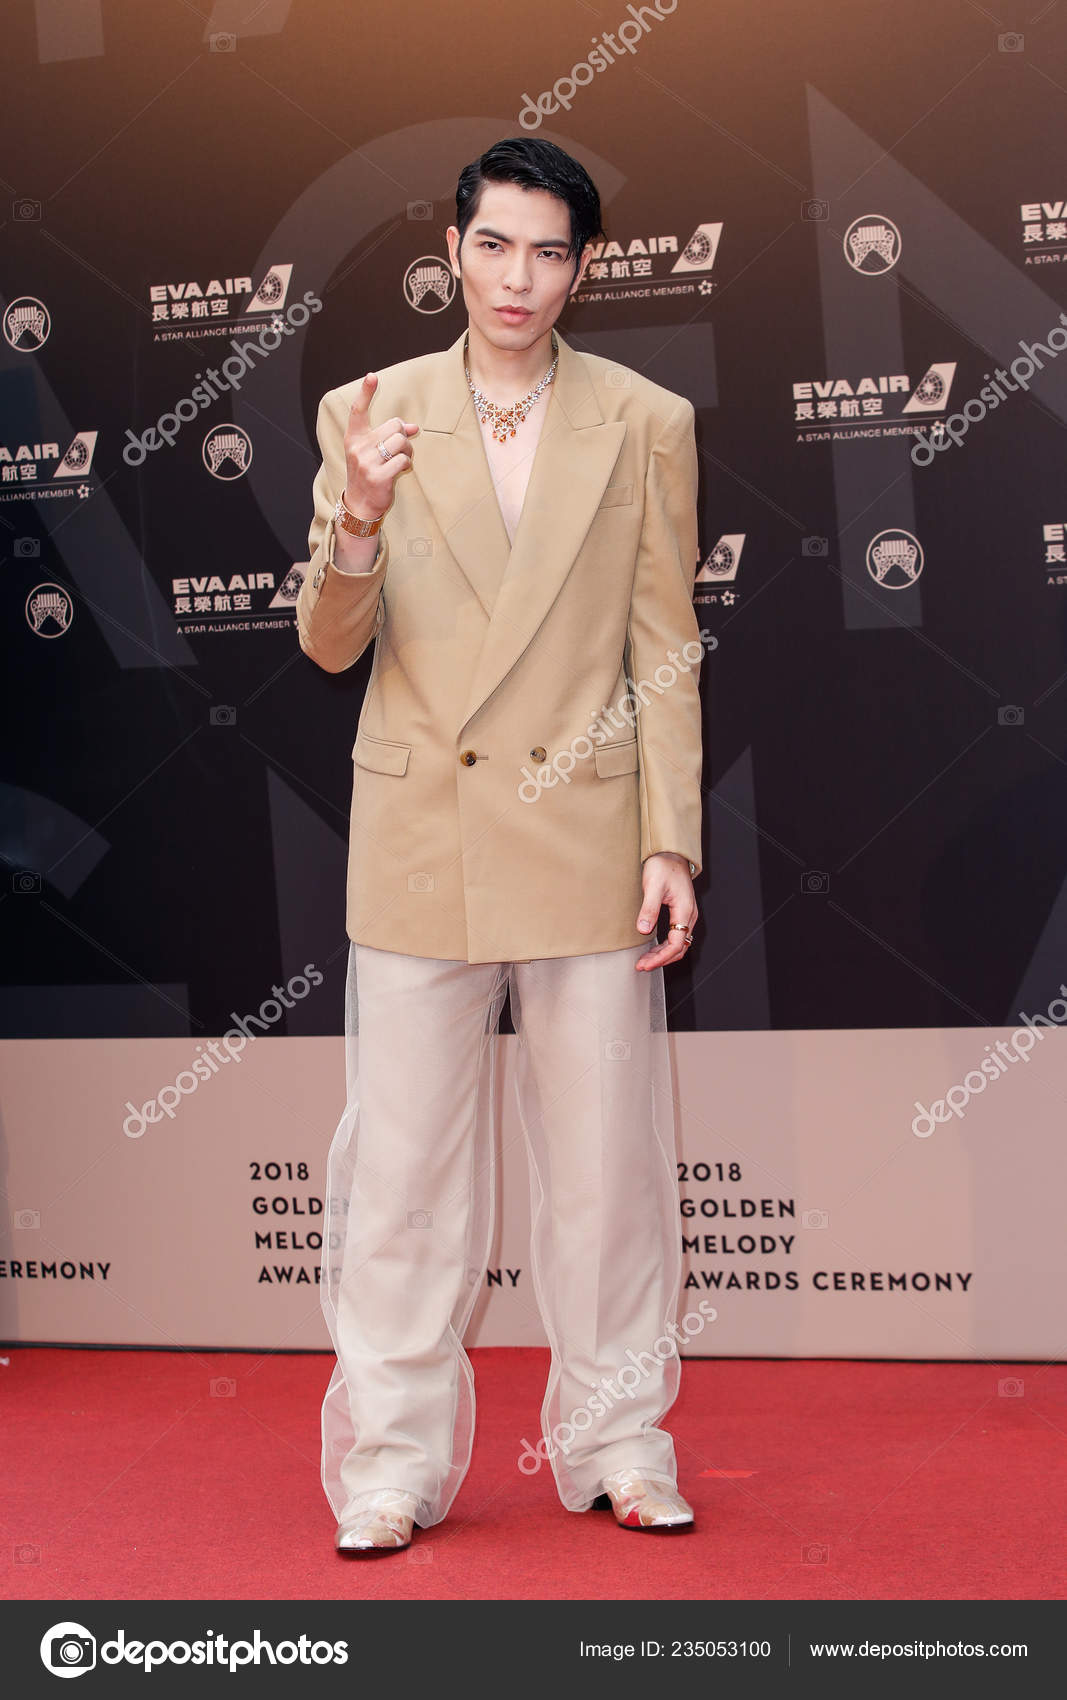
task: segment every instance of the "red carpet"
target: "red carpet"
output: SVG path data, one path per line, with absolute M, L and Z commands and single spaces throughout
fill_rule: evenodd
M 663 1536 L 618 1529 L 609 1512 L 568 1513 L 559 1505 L 549 1468 L 530 1478 L 515 1466 L 522 1437 L 533 1440 L 549 1355 L 543 1350 L 472 1349 L 479 1398 L 479 1429 L 470 1471 L 446 1521 L 420 1533 L 405 1552 L 367 1561 L 343 1558 L 332 1550 L 333 1518 L 318 1482 L 318 1409 L 333 1360 L 328 1356 L 148 1352 L 14 1347 L 0 1349 L 4 1408 L 3 1565 L 6 1597 L 50 1599 L 502 1599 L 1047 1599 L 1064 1597 L 1067 1366 L 831 1361 L 688 1360 L 669 1423 L 679 1457 L 679 1484 L 697 1511 L 693 1533 Z M 1022 1394 L 998 1394 L 998 1383 L 1014 1378 Z M 212 1393 L 210 1383 L 228 1378 L 233 1394 Z

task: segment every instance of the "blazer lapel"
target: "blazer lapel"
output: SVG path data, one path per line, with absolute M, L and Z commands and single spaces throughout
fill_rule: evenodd
M 428 501 L 444 537 L 468 585 L 489 616 L 510 546 L 480 435 L 480 428 L 464 373 L 463 358 L 464 332 L 442 355 L 424 416 L 415 418 L 422 428 L 413 445 L 413 472 Z
M 578 554 L 625 439 L 624 421 L 605 422 L 587 367 L 558 331 L 559 361 L 514 540 L 510 547 L 463 367 L 463 332 L 446 352 L 414 448 L 414 470 L 449 547 L 469 585 L 490 617 L 457 733 L 470 720 L 522 654 L 548 612 Z

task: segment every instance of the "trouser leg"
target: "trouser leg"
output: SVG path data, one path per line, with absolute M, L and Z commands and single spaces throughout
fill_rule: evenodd
M 682 1276 L 673 1107 L 661 971 L 637 972 L 633 964 L 648 946 L 533 962 L 512 969 L 512 1007 L 520 1043 L 515 1080 L 531 1169 L 531 1253 L 536 1295 L 551 1348 L 550 1373 L 541 1414 L 543 1446 L 551 1460 L 561 1500 L 570 1510 L 586 1509 L 598 1493 L 601 1476 L 631 1466 L 675 1486 L 676 1467 L 672 1437 L 656 1425 L 676 1398 L 681 1370 L 672 1325 Z
M 492 1079 L 496 1024 L 506 983 L 502 966 L 424 959 L 354 945 L 355 993 L 346 1025 L 359 1030 L 345 1116 L 330 1151 L 328 1213 L 336 1249 L 322 1298 L 338 1357 L 323 1409 L 323 1483 L 339 1520 L 362 1494 L 385 1486 L 417 1493 L 425 1505 L 416 1520 L 424 1526 L 443 1518 L 468 1468 L 474 1420 L 473 1372 L 460 1340 L 485 1271 L 492 1223 L 493 1163 Z

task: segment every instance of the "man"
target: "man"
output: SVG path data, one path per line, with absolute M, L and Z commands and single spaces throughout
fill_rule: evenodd
M 473 1373 L 460 1341 L 486 1270 L 492 1227 L 495 1027 L 507 987 L 517 1036 L 516 1088 L 531 1174 L 533 1285 L 552 1351 L 540 1442 L 518 1460 L 549 1458 L 562 1504 L 575 1512 L 610 1503 L 619 1522 L 644 1529 L 692 1526 L 692 1509 L 678 1493 L 672 1439 L 655 1425 L 676 1397 L 680 1366 L 669 1328 L 681 1276 L 672 1101 L 661 970 L 687 950 L 698 914 L 691 883 L 700 866 L 701 734 L 696 668 L 703 653 L 693 609 L 697 476 L 693 405 L 637 373 L 574 349 L 552 326 L 583 277 L 601 229 L 599 195 L 582 166 L 548 141 L 521 136 L 500 142 L 462 172 L 447 249 L 469 315 L 468 329 L 442 352 L 402 362 L 331 391 L 320 402 L 310 566 L 296 605 L 301 648 L 330 673 L 350 667 L 374 640 L 374 661 L 355 739 L 348 889 L 348 1103 L 329 1155 L 322 1302 L 338 1357 L 323 1408 L 323 1480 L 344 1552 L 400 1546 L 445 1516 L 468 1467 L 474 1423 Z M 670 912 L 665 943 L 654 937 L 663 906 Z

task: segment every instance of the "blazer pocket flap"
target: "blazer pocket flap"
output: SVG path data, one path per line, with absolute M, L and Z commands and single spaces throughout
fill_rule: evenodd
M 605 489 L 598 507 L 631 504 L 633 499 L 632 493 L 633 489 L 632 483 L 608 485 Z
M 406 744 L 378 739 L 361 732 L 357 736 L 352 753 L 356 764 L 373 771 L 399 776 L 405 775 L 411 747 Z
M 602 777 L 615 776 L 638 770 L 638 754 L 636 737 L 630 740 L 594 746 L 594 757 L 597 774 Z

